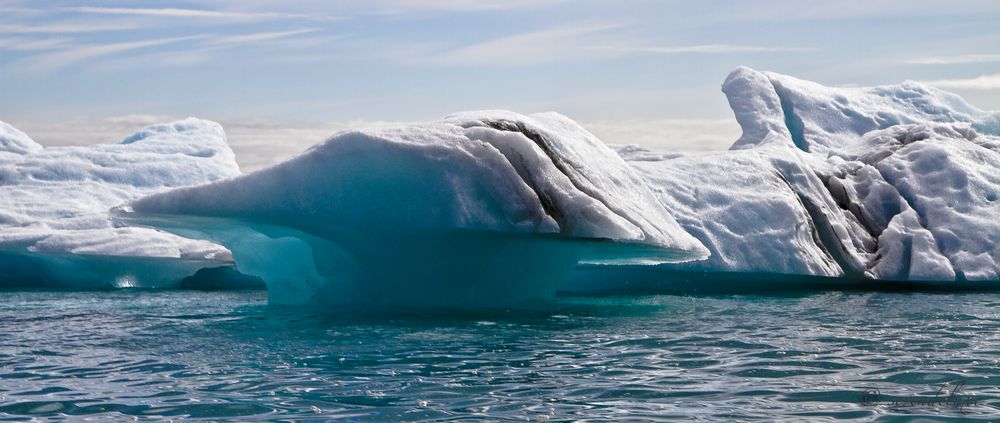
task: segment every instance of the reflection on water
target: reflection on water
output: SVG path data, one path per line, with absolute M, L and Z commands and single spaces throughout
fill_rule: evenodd
M 236 417 L 240 420 L 340 417 L 371 421 L 464 418 L 559 420 L 636 418 L 670 420 L 699 417 L 707 421 L 769 419 L 908 419 L 915 416 L 981 418 L 1000 417 L 1000 294 L 815 293 L 792 296 L 661 296 L 582 298 L 562 297 L 549 309 L 521 312 L 402 314 L 335 313 L 267 307 L 264 291 L 210 292 L 125 290 L 106 292 L 0 291 L 0 417 L 123 418 L 127 416 Z M 942 399 L 908 403 L 906 399 L 944 398 L 962 383 L 957 395 L 976 402 L 960 409 Z M 873 388 L 880 392 L 877 401 L 863 397 Z

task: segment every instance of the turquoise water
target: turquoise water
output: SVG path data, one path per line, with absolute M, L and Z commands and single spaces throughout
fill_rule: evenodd
M 359 421 L 468 419 L 515 420 L 701 419 L 706 421 L 784 419 L 798 421 L 833 419 L 903 421 L 919 416 L 940 419 L 1000 419 L 1000 293 L 890 293 L 830 292 L 783 296 L 705 296 L 561 297 L 548 309 L 516 312 L 371 315 L 267 307 L 264 291 L 158 291 L 120 290 L 92 292 L 3 291 L 0 299 L 0 418 L 13 420 L 45 417 L 66 419 L 195 418 L 249 420 L 346 418 Z

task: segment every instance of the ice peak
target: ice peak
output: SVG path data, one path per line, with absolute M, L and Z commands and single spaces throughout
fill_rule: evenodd
M 776 143 L 792 146 L 807 152 L 829 152 L 849 147 L 865 133 L 902 124 L 929 123 L 966 123 L 987 134 L 996 134 L 1000 129 L 1000 117 L 995 113 L 985 112 L 970 105 L 957 95 L 915 81 L 908 81 L 901 84 L 870 87 L 831 87 L 777 73 L 758 71 L 745 67 L 739 67 L 728 76 L 722 88 L 743 130 L 743 135 L 731 148 L 738 149 L 759 145 Z
M 39 151 L 43 149 L 43 147 L 30 138 L 28 135 L 6 122 L 0 121 L 0 152 L 6 152 L 18 154 L 24 154 Z

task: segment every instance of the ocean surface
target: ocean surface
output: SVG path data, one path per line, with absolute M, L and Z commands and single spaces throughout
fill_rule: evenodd
M 613 420 L 841 420 L 908 421 L 918 415 L 933 421 L 1000 418 L 1000 293 L 823 292 L 782 296 L 682 296 L 560 297 L 548 309 L 483 313 L 365 313 L 359 310 L 308 310 L 267 306 L 264 291 L 6 291 L 0 291 L 0 419 L 129 420 L 144 419 L 322 420 L 336 417 L 356 421 L 493 420 L 528 421 Z

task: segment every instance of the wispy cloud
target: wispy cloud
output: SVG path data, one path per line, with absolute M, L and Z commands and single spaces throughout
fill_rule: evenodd
M 437 57 L 435 61 L 446 64 L 465 65 L 526 65 L 595 57 L 608 55 L 609 51 L 594 45 L 599 43 L 594 39 L 596 35 L 621 26 L 617 24 L 587 24 L 556 27 L 543 30 L 507 36 L 474 44 L 453 50 Z
M 40 9 L 29 8 L 21 7 L 11 7 L 5 6 L 0 2 L 0 14 L 7 15 L 13 14 L 28 15 L 39 15 L 45 13 Z
M 390 0 L 379 2 L 371 2 L 369 6 L 377 8 L 383 13 L 401 13 L 419 11 L 468 12 L 487 12 L 491 11 L 536 8 L 555 3 L 563 2 L 566 0 Z
M 107 71 L 120 71 L 151 66 L 192 66 L 210 61 L 222 51 L 249 45 L 271 43 L 283 43 L 282 46 L 294 50 L 295 43 L 287 43 L 295 40 L 298 36 L 319 31 L 309 28 L 286 31 L 250 33 L 224 36 L 214 35 L 199 36 L 203 40 L 189 48 L 163 51 L 143 51 L 133 56 L 121 57 L 110 59 L 94 65 L 96 69 Z M 334 37 L 325 37 L 324 40 L 336 39 Z
M 58 34 L 85 33 L 126 30 L 135 29 L 137 25 L 131 24 L 109 24 L 97 23 L 75 24 L 69 23 L 65 24 L 57 23 L 51 23 L 47 24 L 29 25 L 7 24 L 0 24 L 0 33 L 13 34 Z
M 227 10 L 241 10 L 252 7 L 258 10 L 293 10 L 311 15 L 336 10 L 337 15 L 356 18 L 365 16 L 384 15 L 421 15 L 443 13 L 490 13 L 498 11 L 525 10 L 539 10 L 558 3 L 570 3 L 570 0 L 365 0 L 361 1 L 355 0 L 330 1 L 326 0 L 255 0 L 251 2 L 244 0 L 195 0 L 199 3 L 211 4 L 217 7 L 223 7 Z
M 246 20 L 262 20 L 292 18 L 308 18 L 308 15 L 280 13 L 258 12 L 222 11 L 199 9 L 167 8 L 126 8 L 104 7 L 75 7 L 64 9 L 71 12 L 88 14 L 145 16 L 162 17 L 219 19 Z
M 812 48 L 729 44 L 706 44 L 671 46 L 650 46 L 647 41 L 619 34 L 616 30 L 626 27 L 621 24 L 595 23 L 580 25 L 562 26 L 498 38 L 459 48 L 437 56 L 435 62 L 456 65 L 531 65 L 573 60 L 586 60 L 607 59 L 628 56 L 678 54 L 729 54 L 752 53 L 802 53 L 816 51 Z
M 706 8 L 712 12 L 706 18 L 719 23 L 734 22 L 794 22 L 850 20 L 875 18 L 896 20 L 926 17 L 941 19 L 947 17 L 962 16 L 982 18 L 996 14 L 996 2 L 987 0 L 969 0 L 961 2 L 954 7 L 942 7 L 940 0 L 844 0 L 833 2 L 802 2 L 779 0 L 761 0 L 753 2 L 732 2 L 723 7 L 716 7 L 708 2 Z
M 982 75 L 974 78 L 960 79 L 951 79 L 924 81 L 925 83 L 942 88 L 954 89 L 977 90 L 995 90 L 1000 89 L 1000 74 L 990 74 L 988 75 Z
M 212 44 L 222 45 L 233 44 L 251 43 L 275 40 L 292 37 L 299 35 L 317 31 L 317 29 L 300 29 L 296 30 L 273 32 L 265 32 L 227 36 L 214 40 Z
M 204 35 L 163 38 L 98 45 L 83 45 L 55 52 L 38 55 L 28 59 L 26 63 L 22 63 L 19 68 L 32 71 L 50 71 L 91 59 L 141 49 L 204 38 Z
M 813 48 L 795 47 L 780 47 L 748 45 L 720 44 L 705 44 L 701 45 L 654 47 L 624 48 L 627 51 L 632 51 L 644 53 L 659 54 L 724 54 L 747 53 L 805 53 L 817 51 Z
M 50 50 L 60 48 L 68 44 L 72 40 L 67 38 L 48 38 L 40 39 L 18 38 L 0 38 L 0 49 L 17 50 L 21 51 Z
M 967 54 L 965 55 L 942 56 L 918 58 L 905 61 L 905 63 L 910 64 L 937 65 L 964 64 L 989 63 L 1000 62 L 1000 54 Z

